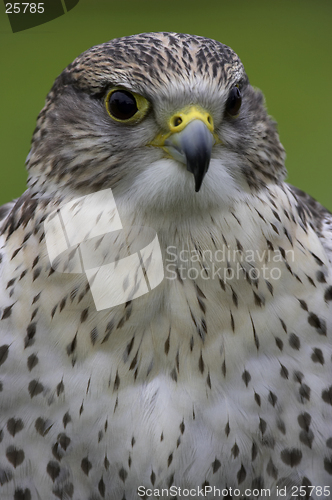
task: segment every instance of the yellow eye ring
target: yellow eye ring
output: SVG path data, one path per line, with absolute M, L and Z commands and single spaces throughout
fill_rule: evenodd
M 114 120 L 121 123 L 135 123 L 141 120 L 146 114 L 149 108 L 149 102 L 142 96 L 138 94 L 122 88 L 115 88 L 109 91 L 105 99 L 105 107 L 110 117 Z

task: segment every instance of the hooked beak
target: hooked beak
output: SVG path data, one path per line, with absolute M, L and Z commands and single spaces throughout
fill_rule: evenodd
M 151 144 L 152 145 L 161 147 L 171 155 L 176 160 L 186 165 L 188 171 L 194 175 L 195 183 L 195 192 L 199 191 L 210 163 L 212 147 L 217 141 L 217 137 L 213 134 L 214 130 L 212 118 L 208 113 L 194 106 L 173 115 L 169 121 L 169 126 L 170 132 L 163 134 L 159 134 Z
M 173 157 L 186 165 L 188 171 L 194 175 L 195 183 L 195 191 L 198 192 L 202 183 L 209 166 L 211 155 L 212 146 L 214 145 L 215 141 L 212 135 L 204 123 L 199 120 L 194 120 L 188 124 L 184 130 L 178 133 L 171 135 L 165 142 L 165 146 L 167 150 Z

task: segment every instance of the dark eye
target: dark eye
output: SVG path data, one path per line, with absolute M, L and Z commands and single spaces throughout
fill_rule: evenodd
M 118 120 L 124 121 L 130 119 L 135 115 L 138 110 L 137 103 L 135 98 L 133 94 L 127 91 L 123 90 L 116 90 L 111 93 L 107 101 L 107 108 L 110 115 L 114 118 Z
M 242 98 L 241 93 L 238 87 L 233 87 L 230 92 L 226 104 L 226 111 L 229 115 L 234 116 L 238 115 L 241 106 Z

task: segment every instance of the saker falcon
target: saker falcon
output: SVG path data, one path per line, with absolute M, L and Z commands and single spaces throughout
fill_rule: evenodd
M 17 200 L 2 207 L 0 255 L 0 499 L 5 500 L 132 500 L 140 498 L 186 497 L 227 498 L 263 499 L 265 488 L 272 498 L 313 498 L 331 498 L 332 470 L 332 215 L 310 196 L 285 183 L 285 156 L 275 124 L 267 114 L 261 92 L 251 86 L 239 57 L 226 45 L 198 36 L 173 33 L 148 33 L 116 39 L 85 51 L 57 77 L 40 113 L 27 160 L 28 190 Z M 127 271 L 120 284 L 108 274 L 109 269 Z M 144 279 L 158 277 L 145 293 L 138 294 Z M 138 257 L 135 269 L 123 259 Z

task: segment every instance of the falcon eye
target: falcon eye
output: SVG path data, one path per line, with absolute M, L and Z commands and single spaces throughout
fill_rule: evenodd
M 148 101 L 143 97 L 133 92 L 117 88 L 111 90 L 107 95 L 105 101 L 105 105 L 108 113 L 113 120 L 120 122 L 130 122 L 137 121 L 145 114 L 148 109 L 149 105 Z
M 111 115 L 115 118 L 122 121 L 127 120 L 134 116 L 138 110 L 136 101 L 134 96 L 130 92 L 126 91 L 113 91 L 108 100 L 108 110 Z
M 226 112 L 231 116 L 237 116 L 239 112 L 241 106 L 242 98 L 241 93 L 238 87 L 236 86 L 231 89 L 226 104 Z

